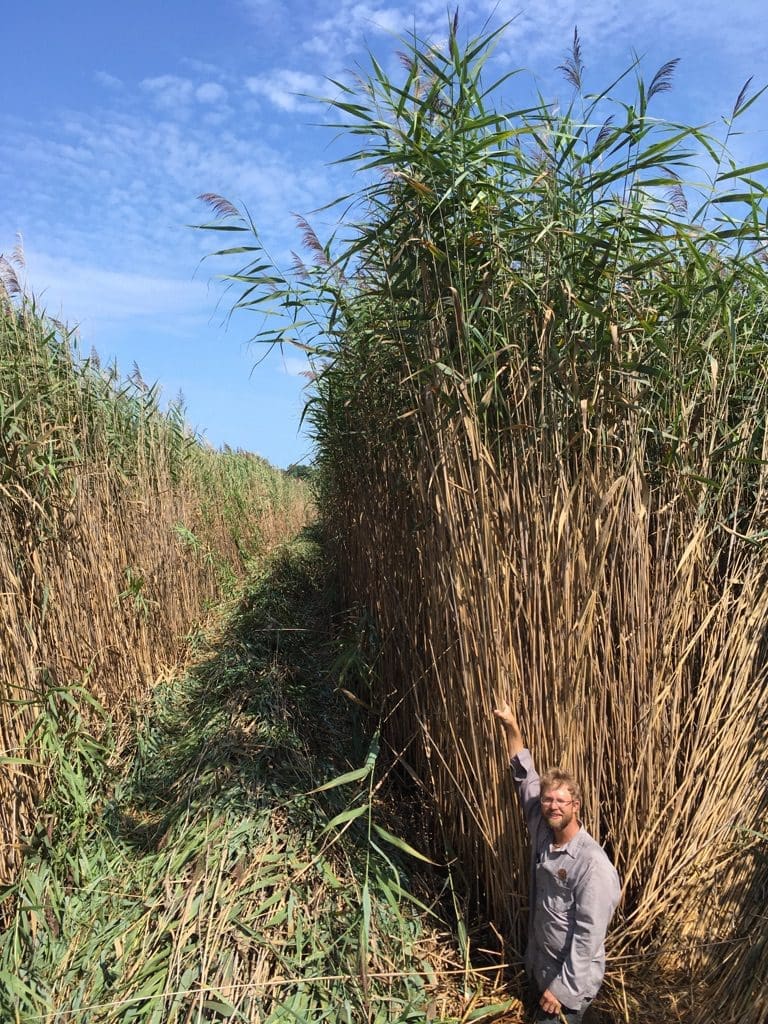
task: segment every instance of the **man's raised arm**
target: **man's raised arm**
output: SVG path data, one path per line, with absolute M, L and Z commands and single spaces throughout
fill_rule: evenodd
M 539 802 L 540 788 L 539 777 L 536 771 L 529 751 L 525 745 L 520 727 L 509 703 L 505 703 L 493 711 L 494 715 L 503 726 L 512 770 L 512 777 L 531 836 L 535 835 L 541 816 L 541 810 Z
M 525 746 L 520 728 L 509 703 L 504 703 L 501 707 L 494 710 L 494 714 L 501 723 L 504 728 L 510 759 L 516 756 L 523 750 Z

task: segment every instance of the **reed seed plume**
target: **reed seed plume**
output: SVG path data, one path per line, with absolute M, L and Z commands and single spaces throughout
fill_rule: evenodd
M 413 54 L 401 51 L 397 51 L 397 57 L 403 67 L 409 75 L 414 75 L 417 69 L 417 66 Z
M 655 95 L 671 90 L 674 73 L 679 62 L 679 58 L 675 58 L 667 62 L 660 67 L 654 76 L 648 89 L 648 97 L 649 101 Z
M 745 82 L 740 91 L 733 108 L 732 113 L 732 118 L 738 115 L 742 110 L 745 104 L 747 97 L 749 88 L 753 80 L 753 76 L 750 76 Z
M 602 124 L 597 136 L 595 144 L 596 148 L 598 148 L 610 137 L 614 120 L 614 115 L 609 115 Z
M 321 243 L 315 231 L 307 220 L 302 215 L 294 214 L 294 217 L 302 233 L 302 242 L 305 247 L 315 258 L 320 266 L 328 267 L 330 263 L 325 247 Z
M 18 268 L 23 269 L 26 267 L 26 260 L 23 242 L 23 238 L 21 233 L 17 233 L 16 238 L 17 240 L 11 255 L 11 260 Z
M 8 296 L 18 296 L 22 294 L 22 288 L 15 270 L 12 264 L 4 255 L 0 254 L 0 285 Z
M 237 207 L 224 197 L 213 193 L 203 193 L 197 197 L 211 207 L 217 217 L 224 218 L 239 218 L 241 215 Z
M 667 189 L 665 194 L 666 198 L 673 210 L 677 213 L 685 214 L 688 210 L 688 202 L 683 185 L 679 175 L 672 169 L 663 166 L 662 170 L 671 178 L 672 183 Z
M 581 89 L 585 67 L 583 63 L 581 45 L 577 27 L 575 27 L 571 47 L 563 63 L 556 69 L 563 72 L 565 79 L 576 89 Z
M 291 274 L 302 281 L 308 280 L 310 273 L 309 269 L 301 258 L 297 253 L 292 252 Z

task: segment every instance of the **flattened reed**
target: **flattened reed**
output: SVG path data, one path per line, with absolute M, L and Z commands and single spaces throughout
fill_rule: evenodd
M 655 117 L 648 107 L 670 87 L 675 62 L 666 63 L 647 87 L 635 65 L 606 93 L 582 95 L 579 38 L 564 66 L 577 93 L 561 111 L 541 101 L 528 109 L 498 108 L 504 81 L 486 90 L 481 75 L 497 33 L 460 45 L 454 23 L 444 47 L 413 42 L 403 82 L 392 82 L 377 63 L 367 81 L 329 101 L 361 144 L 351 161 L 380 175 L 360 192 L 360 221 L 345 228 L 352 241 L 334 260 L 328 247 L 298 282 L 262 268 L 263 254 L 255 237 L 243 306 L 282 302 L 289 322 L 264 334 L 264 341 L 292 341 L 298 307 L 324 329 L 315 339 L 317 380 L 308 411 L 320 450 L 322 512 L 336 545 L 348 597 L 368 609 L 378 634 L 386 738 L 426 797 L 436 830 L 463 863 L 478 905 L 501 922 L 518 952 L 524 937 L 527 891 L 524 829 L 515 807 L 491 708 L 511 694 L 539 762 L 566 762 L 585 781 L 585 824 L 608 846 L 623 879 L 624 899 L 609 941 L 608 986 L 621 1012 L 637 997 L 632 1021 L 660 1020 L 648 995 L 670 992 L 663 1018 L 704 1024 L 730 1015 L 757 1024 L 768 1014 L 768 932 L 762 910 L 768 883 L 766 774 L 768 707 L 768 410 L 764 164 L 740 169 L 727 153 L 735 123 L 760 96 L 744 87 L 719 138 Z
M 116 369 L 76 358 L 69 333 L 37 310 L 33 301 L 0 294 L 0 707 L 0 882 L 12 879 L 55 766 L 42 756 L 39 732 L 42 713 L 78 687 L 98 698 L 118 721 L 153 680 L 183 655 L 184 637 L 230 574 L 241 571 L 244 558 L 294 533 L 308 516 L 310 500 L 306 488 L 251 454 L 208 450 L 189 432 L 178 404 L 161 413 L 157 389 L 146 386 L 136 369 L 130 380 L 119 380 Z
M 5 1021 L 139 1022 L 157 1024 L 226 1020 L 262 1024 L 298 1019 L 396 1024 L 425 1018 L 458 1021 L 464 1002 L 450 976 L 464 974 L 443 937 L 444 925 L 412 892 L 404 858 L 393 844 L 371 843 L 365 833 L 375 826 L 371 797 L 376 742 L 368 747 L 353 705 L 334 690 L 334 663 L 341 640 L 331 621 L 334 605 L 327 568 L 316 544 L 306 535 L 251 567 L 246 580 L 197 638 L 186 673 L 155 686 L 133 731 L 97 745 L 73 703 L 54 729 L 62 768 L 50 790 L 31 852 L 14 887 L 15 919 L 0 940 L 0 1017 Z M 345 784 L 338 772 L 366 761 Z

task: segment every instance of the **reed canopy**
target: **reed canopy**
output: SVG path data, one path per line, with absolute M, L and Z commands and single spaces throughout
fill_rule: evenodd
M 315 378 L 306 413 L 319 449 L 321 511 L 336 549 L 346 593 L 370 617 L 383 735 L 432 825 L 436 852 L 457 858 L 476 906 L 503 929 L 514 957 L 524 943 L 527 891 L 524 828 L 513 799 L 492 708 L 510 696 L 539 763 L 567 764 L 583 781 L 585 823 L 610 851 L 623 881 L 623 900 L 609 939 L 607 992 L 633 1021 L 660 1020 L 657 999 L 669 992 L 668 1019 L 763 1021 L 768 1013 L 767 679 L 768 669 L 768 376 L 765 163 L 740 168 L 728 151 L 743 116 L 761 95 L 746 84 L 719 134 L 657 118 L 658 96 L 672 88 L 674 60 L 646 79 L 637 64 L 600 93 L 586 92 L 578 34 L 563 64 L 569 101 L 510 109 L 511 73 L 491 85 L 485 79 L 498 30 L 461 44 L 455 18 L 443 45 L 409 41 L 396 79 L 373 60 L 368 78 L 353 86 L 335 82 L 331 99 L 360 184 L 335 235 L 326 243 L 303 221 L 306 255 L 287 273 L 271 265 L 247 216 L 219 197 L 208 197 L 245 253 L 238 306 L 281 313 L 259 336 L 267 343 L 298 342 L 312 351 Z

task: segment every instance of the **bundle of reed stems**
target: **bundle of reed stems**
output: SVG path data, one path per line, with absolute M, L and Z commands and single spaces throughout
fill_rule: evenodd
M 298 277 L 263 271 L 263 251 L 255 234 L 242 306 L 283 305 L 288 321 L 264 333 L 263 341 L 314 345 L 316 380 L 308 411 L 320 453 L 321 508 L 338 556 L 348 599 L 366 608 L 376 626 L 383 734 L 423 799 L 437 838 L 463 865 L 478 907 L 503 924 L 515 951 L 523 950 L 527 895 L 525 831 L 515 806 L 492 708 L 511 696 L 539 764 L 566 763 L 585 783 L 584 823 L 606 844 L 623 880 L 623 900 L 609 939 L 608 990 L 633 1021 L 659 1021 L 659 993 L 668 991 L 667 1019 L 764 1021 L 768 1009 L 768 931 L 762 911 L 768 879 L 765 778 L 768 656 L 768 424 L 764 164 L 739 169 L 727 150 L 738 120 L 760 96 L 743 87 L 719 137 L 653 116 L 654 97 L 670 89 L 676 62 L 663 65 L 647 84 L 635 64 L 609 91 L 586 94 L 578 34 L 563 66 L 574 97 L 559 110 L 541 100 L 525 110 L 503 106 L 504 80 L 486 89 L 482 77 L 497 31 L 460 45 L 456 20 L 443 47 L 411 41 L 402 82 L 391 80 L 376 62 L 369 78 L 328 100 L 361 144 L 352 158 L 369 176 L 358 194 L 360 218 L 337 233 L 349 241 L 336 253 L 303 224 L 309 256 Z M 254 227 L 233 209 L 218 208 L 246 233 Z

